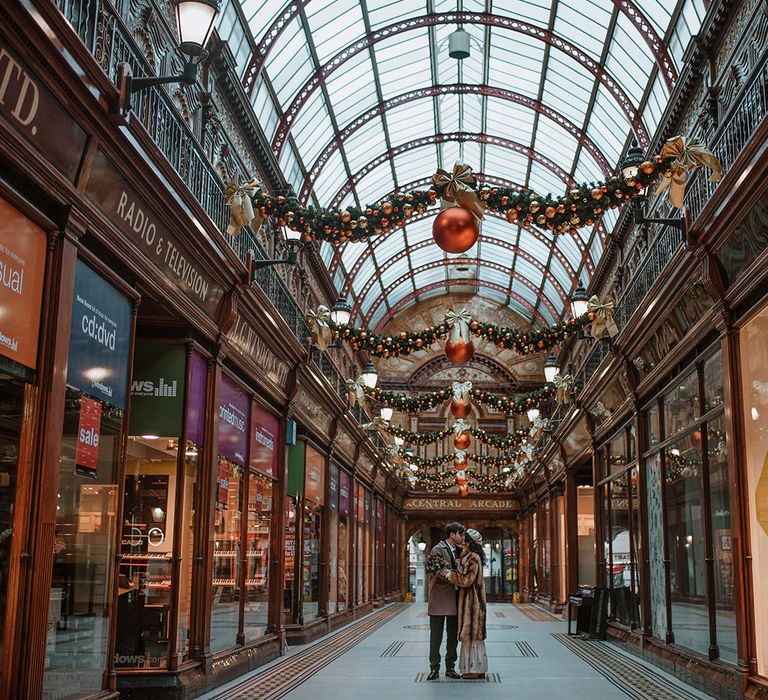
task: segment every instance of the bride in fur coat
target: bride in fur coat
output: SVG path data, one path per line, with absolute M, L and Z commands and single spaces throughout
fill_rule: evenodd
M 485 645 L 486 633 L 486 601 L 483 568 L 485 556 L 482 546 L 482 535 L 477 531 L 470 528 L 466 532 L 462 555 L 458 561 L 456 570 L 441 572 L 447 580 L 460 588 L 458 611 L 458 637 L 461 642 L 459 667 L 462 678 L 473 679 L 484 678 L 487 671 L 487 658 Z

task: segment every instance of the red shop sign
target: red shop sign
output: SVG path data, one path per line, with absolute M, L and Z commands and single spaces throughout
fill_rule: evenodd
M 100 437 L 100 428 L 102 407 L 99 401 L 83 396 L 81 400 L 78 432 L 77 436 L 76 463 L 75 474 L 95 479 L 97 475 L 97 467 Z

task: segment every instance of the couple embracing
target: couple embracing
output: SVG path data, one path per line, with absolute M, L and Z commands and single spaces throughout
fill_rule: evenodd
M 484 679 L 487 671 L 487 659 L 485 646 L 486 630 L 486 603 L 483 570 L 485 559 L 480 532 L 470 528 L 466 530 L 460 523 L 451 523 L 446 530 L 446 538 L 434 547 L 429 556 L 428 609 L 430 624 L 430 672 L 426 680 L 435 680 L 439 679 L 440 653 L 444 627 L 446 632 L 445 677 L 453 679 Z M 458 641 L 462 642 L 460 660 L 457 651 Z M 454 667 L 459 658 L 459 673 Z

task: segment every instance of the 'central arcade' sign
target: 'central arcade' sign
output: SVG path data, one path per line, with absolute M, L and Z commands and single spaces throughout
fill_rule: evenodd
M 433 512 L 448 511 L 511 511 L 516 511 L 520 508 L 517 500 L 509 498 L 504 499 L 488 498 L 471 498 L 466 497 L 456 498 L 445 498 L 415 497 L 405 499 L 403 506 L 404 511 L 429 511 Z

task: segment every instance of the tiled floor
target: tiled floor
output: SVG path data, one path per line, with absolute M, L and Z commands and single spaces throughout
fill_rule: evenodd
M 336 633 L 336 642 L 322 641 L 289 650 L 290 666 L 280 659 L 207 696 L 204 700 L 251 700 L 286 697 L 296 700 L 359 700 L 428 698 L 438 700 L 481 700 L 497 698 L 507 700 L 625 700 L 705 700 L 709 697 L 608 643 L 576 640 L 565 636 L 566 624 L 562 621 L 530 616 L 531 611 L 508 604 L 489 604 L 488 633 L 489 678 L 485 681 L 450 681 L 441 676 L 440 682 L 426 682 L 429 632 L 423 603 L 413 603 L 394 616 L 381 615 L 377 624 L 368 625 L 364 634 L 354 634 L 356 625 L 365 625 L 365 618 Z M 297 684 L 298 676 L 307 678 Z

